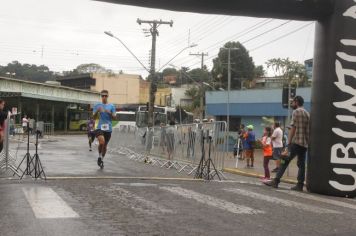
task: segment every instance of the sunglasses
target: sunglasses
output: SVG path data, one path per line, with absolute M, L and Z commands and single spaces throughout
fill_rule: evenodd
M 108 97 L 108 95 L 101 95 L 101 97 Z

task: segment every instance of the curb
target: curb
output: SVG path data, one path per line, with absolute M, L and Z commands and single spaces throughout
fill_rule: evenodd
M 264 177 L 264 175 L 252 172 L 248 172 L 240 170 L 241 169 L 224 168 L 223 171 L 224 172 L 238 175 L 245 176 L 249 177 L 260 178 Z M 281 182 L 292 184 L 297 184 L 297 181 L 293 179 L 287 178 L 283 178 L 282 177 Z

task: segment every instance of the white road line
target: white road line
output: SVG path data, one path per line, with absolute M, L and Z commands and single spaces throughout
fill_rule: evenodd
M 331 199 L 324 198 L 320 197 L 306 193 L 302 193 L 288 190 L 277 190 L 277 191 L 289 194 L 294 196 L 299 197 L 306 199 L 317 201 L 333 205 L 351 209 L 356 210 L 356 205 L 351 204 L 344 202 Z
M 341 212 L 333 210 L 327 209 L 306 204 L 283 199 L 266 195 L 267 194 L 261 194 L 241 189 L 234 188 L 230 188 L 228 189 L 223 189 L 226 191 L 237 194 L 245 196 L 252 198 L 269 202 L 282 205 L 282 206 L 291 207 L 298 209 L 321 214 L 325 213 L 336 214 L 341 214 Z
M 266 213 L 263 211 L 254 209 L 246 206 L 240 205 L 230 202 L 199 193 L 179 187 L 160 187 L 160 189 L 162 189 L 183 197 L 189 199 L 193 199 L 198 202 L 204 204 L 221 209 L 221 210 L 228 211 L 235 214 L 255 214 Z
M 156 215 L 164 213 L 174 214 L 176 212 L 175 211 L 168 209 L 163 206 L 152 201 L 147 200 L 121 187 L 116 184 L 114 184 L 109 187 L 96 186 L 95 189 L 96 189 L 102 192 L 107 196 L 112 198 L 118 201 L 118 203 L 125 207 L 129 208 L 142 213 L 152 215 Z
M 33 187 L 29 188 L 24 188 L 22 189 L 26 198 L 30 205 L 37 219 L 60 218 L 76 218 L 80 216 L 69 206 L 65 202 L 57 193 L 50 188 L 46 187 Z

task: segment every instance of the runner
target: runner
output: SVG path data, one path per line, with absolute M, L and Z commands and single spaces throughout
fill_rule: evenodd
M 99 155 L 97 163 L 102 169 L 104 166 L 103 160 L 105 156 L 108 144 L 111 137 L 112 127 L 112 120 L 116 118 L 116 110 L 114 105 L 108 103 L 108 90 L 102 90 L 101 93 L 102 103 L 96 104 L 93 111 L 94 113 L 94 118 L 96 119 L 95 124 L 96 125 L 95 134 L 99 142 L 98 149 Z
M 94 117 L 90 117 L 87 123 L 87 130 L 89 142 L 89 151 L 92 151 L 92 143 L 94 142 L 95 138 L 95 122 L 93 118 Z

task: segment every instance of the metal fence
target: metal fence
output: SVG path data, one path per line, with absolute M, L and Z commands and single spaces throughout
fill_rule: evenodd
M 147 128 L 135 128 L 125 129 L 119 126 L 113 129 L 112 137 L 108 148 L 111 153 L 118 153 L 126 155 L 130 159 L 144 162 L 162 167 L 173 168 L 180 172 L 184 171 L 189 174 L 193 174 L 205 153 L 204 158 L 208 158 L 209 154 L 218 171 L 221 171 L 223 168 L 227 145 L 226 126 L 226 122 L 213 122 L 209 123 L 193 124 Z M 211 140 L 210 146 L 206 140 Z
M 20 175 L 17 168 L 16 167 L 16 159 L 13 154 L 13 153 L 10 152 L 10 124 L 9 126 L 10 119 L 10 115 L 9 113 L 7 118 L 4 122 L 3 133 L 3 148 L 0 154 L 0 173 L 7 173 L 16 174 L 17 176 L 21 176 Z

